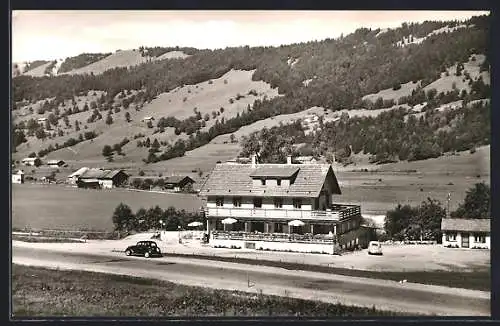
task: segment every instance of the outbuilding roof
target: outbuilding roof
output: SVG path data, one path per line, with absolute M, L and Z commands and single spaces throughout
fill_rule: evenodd
M 72 178 L 76 176 L 79 176 L 86 172 L 86 171 L 90 169 L 87 167 L 83 167 L 79 169 L 68 176 L 68 178 Z
M 121 170 L 113 170 L 93 169 L 89 169 L 82 174 L 81 173 L 80 178 L 85 179 L 110 179 L 114 178 L 117 174 L 121 173 L 125 173 Z
M 450 218 L 442 219 L 441 228 L 444 231 L 459 231 L 480 232 L 490 232 L 490 219 L 470 219 Z
M 205 196 L 222 196 L 226 195 L 247 196 L 294 197 L 304 197 L 315 198 L 319 196 L 325 182 L 331 182 L 333 187 L 333 194 L 341 194 L 340 188 L 332 168 L 330 164 L 302 164 L 298 166 L 287 164 L 258 164 L 255 168 L 250 164 L 231 164 L 224 163 L 217 164 L 200 190 L 200 195 Z M 282 169 L 289 174 L 297 170 L 294 182 L 289 186 L 278 186 L 254 185 L 252 178 L 258 169 L 257 175 L 275 176 L 278 169 Z
M 164 178 L 165 182 L 166 183 L 173 184 L 177 184 L 181 182 L 187 178 L 188 179 L 190 179 L 187 181 L 195 182 L 188 176 L 169 176 Z

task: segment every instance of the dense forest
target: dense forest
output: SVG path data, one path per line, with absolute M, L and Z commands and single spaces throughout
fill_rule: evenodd
M 370 117 L 351 117 L 345 112 L 338 121 L 324 123 L 321 119 L 319 125 L 321 131 L 306 136 L 299 123 L 262 130 L 253 133 L 242 141 L 242 149 L 241 156 L 248 156 L 253 153 L 258 153 L 261 161 L 265 163 L 284 163 L 288 154 L 322 156 L 332 161 L 334 156 L 337 162 L 349 163 L 351 155 L 361 153 L 370 154 L 370 162 L 375 163 L 386 163 L 401 160 L 406 160 L 410 161 L 438 157 L 447 152 L 470 150 L 474 151 L 477 146 L 489 144 L 491 131 L 490 120 L 490 106 L 489 102 L 478 101 L 474 103 L 464 104 L 461 108 L 440 110 L 434 109 L 427 110 L 418 118 L 407 109 L 401 108 L 385 112 L 374 118 Z M 302 144 L 298 149 L 294 144 Z

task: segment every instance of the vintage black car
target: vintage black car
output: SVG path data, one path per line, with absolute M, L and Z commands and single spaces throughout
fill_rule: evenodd
M 156 242 L 152 241 L 140 241 L 135 245 L 133 245 L 126 248 L 125 252 L 127 256 L 134 255 L 143 256 L 147 258 L 156 256 L 161 258 L 162 254 L 160 249 L 157 245 Z

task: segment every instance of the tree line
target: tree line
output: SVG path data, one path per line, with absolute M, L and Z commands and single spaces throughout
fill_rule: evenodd
M 197 212 L 189 212 L 183 209 L 181 210 L 177 210 L 172 206 L 164 210 L 157 205 L 148 209 L 140 207 L 134 214 L 128 205 L 121 203 L 115 208 L 112 216 L 112 220 L 116 231 L 123 231 L 128 232 L 133 231 L 142 232 L 150 230 L 157 230 L 162 229 L 168 231 L 177 231 L 179 226 L 184 229 L 185 229 L 190 222 L 197 221 L 202 221 L 202 216 Z M 160 219 L 164 223 L 160 226 Z

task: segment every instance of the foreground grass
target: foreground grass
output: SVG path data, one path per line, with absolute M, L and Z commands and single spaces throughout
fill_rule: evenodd
M 275 261 L 271 260 L 258 260 L 254 259 L 201 255 L 177 254 L 164 253 L 163 256 L 181 257 L 185 257 L 209 260 L 255 265 L 275 267 L 291 270 L 300 270 L 349 276 L 371 278 L 399 281 L 405 279 L 409 282 L 432 285 L 437 285 L 485 291 L 491 291 L 491 273 L 490 269 L 484 268 L 479 268 L 472 271 L 465 272 L 455 271 L 406 271 L 402 272 L 386 271 L 376 271 L 362 270 L 334 267 Z
M 12 240 L 27 242 L 36 243 L 81 243 L 81 241 L 75 239 L 65 238 L 50 237 L 36 236 L 14 235 L 12 235 Z
M 210 316 L 305 316 L 324 317 L 347 316 L 393 316 L 397 313 L 375 310 L 375 309 L 324 303 L 284 297 L 251 294 L 235 291 L 217 290 L 186 286 L 164 281 L 81 271 L 63 271 L 17 265 L 12 266 L 12 304 L 14 317 L 55 316 Z

